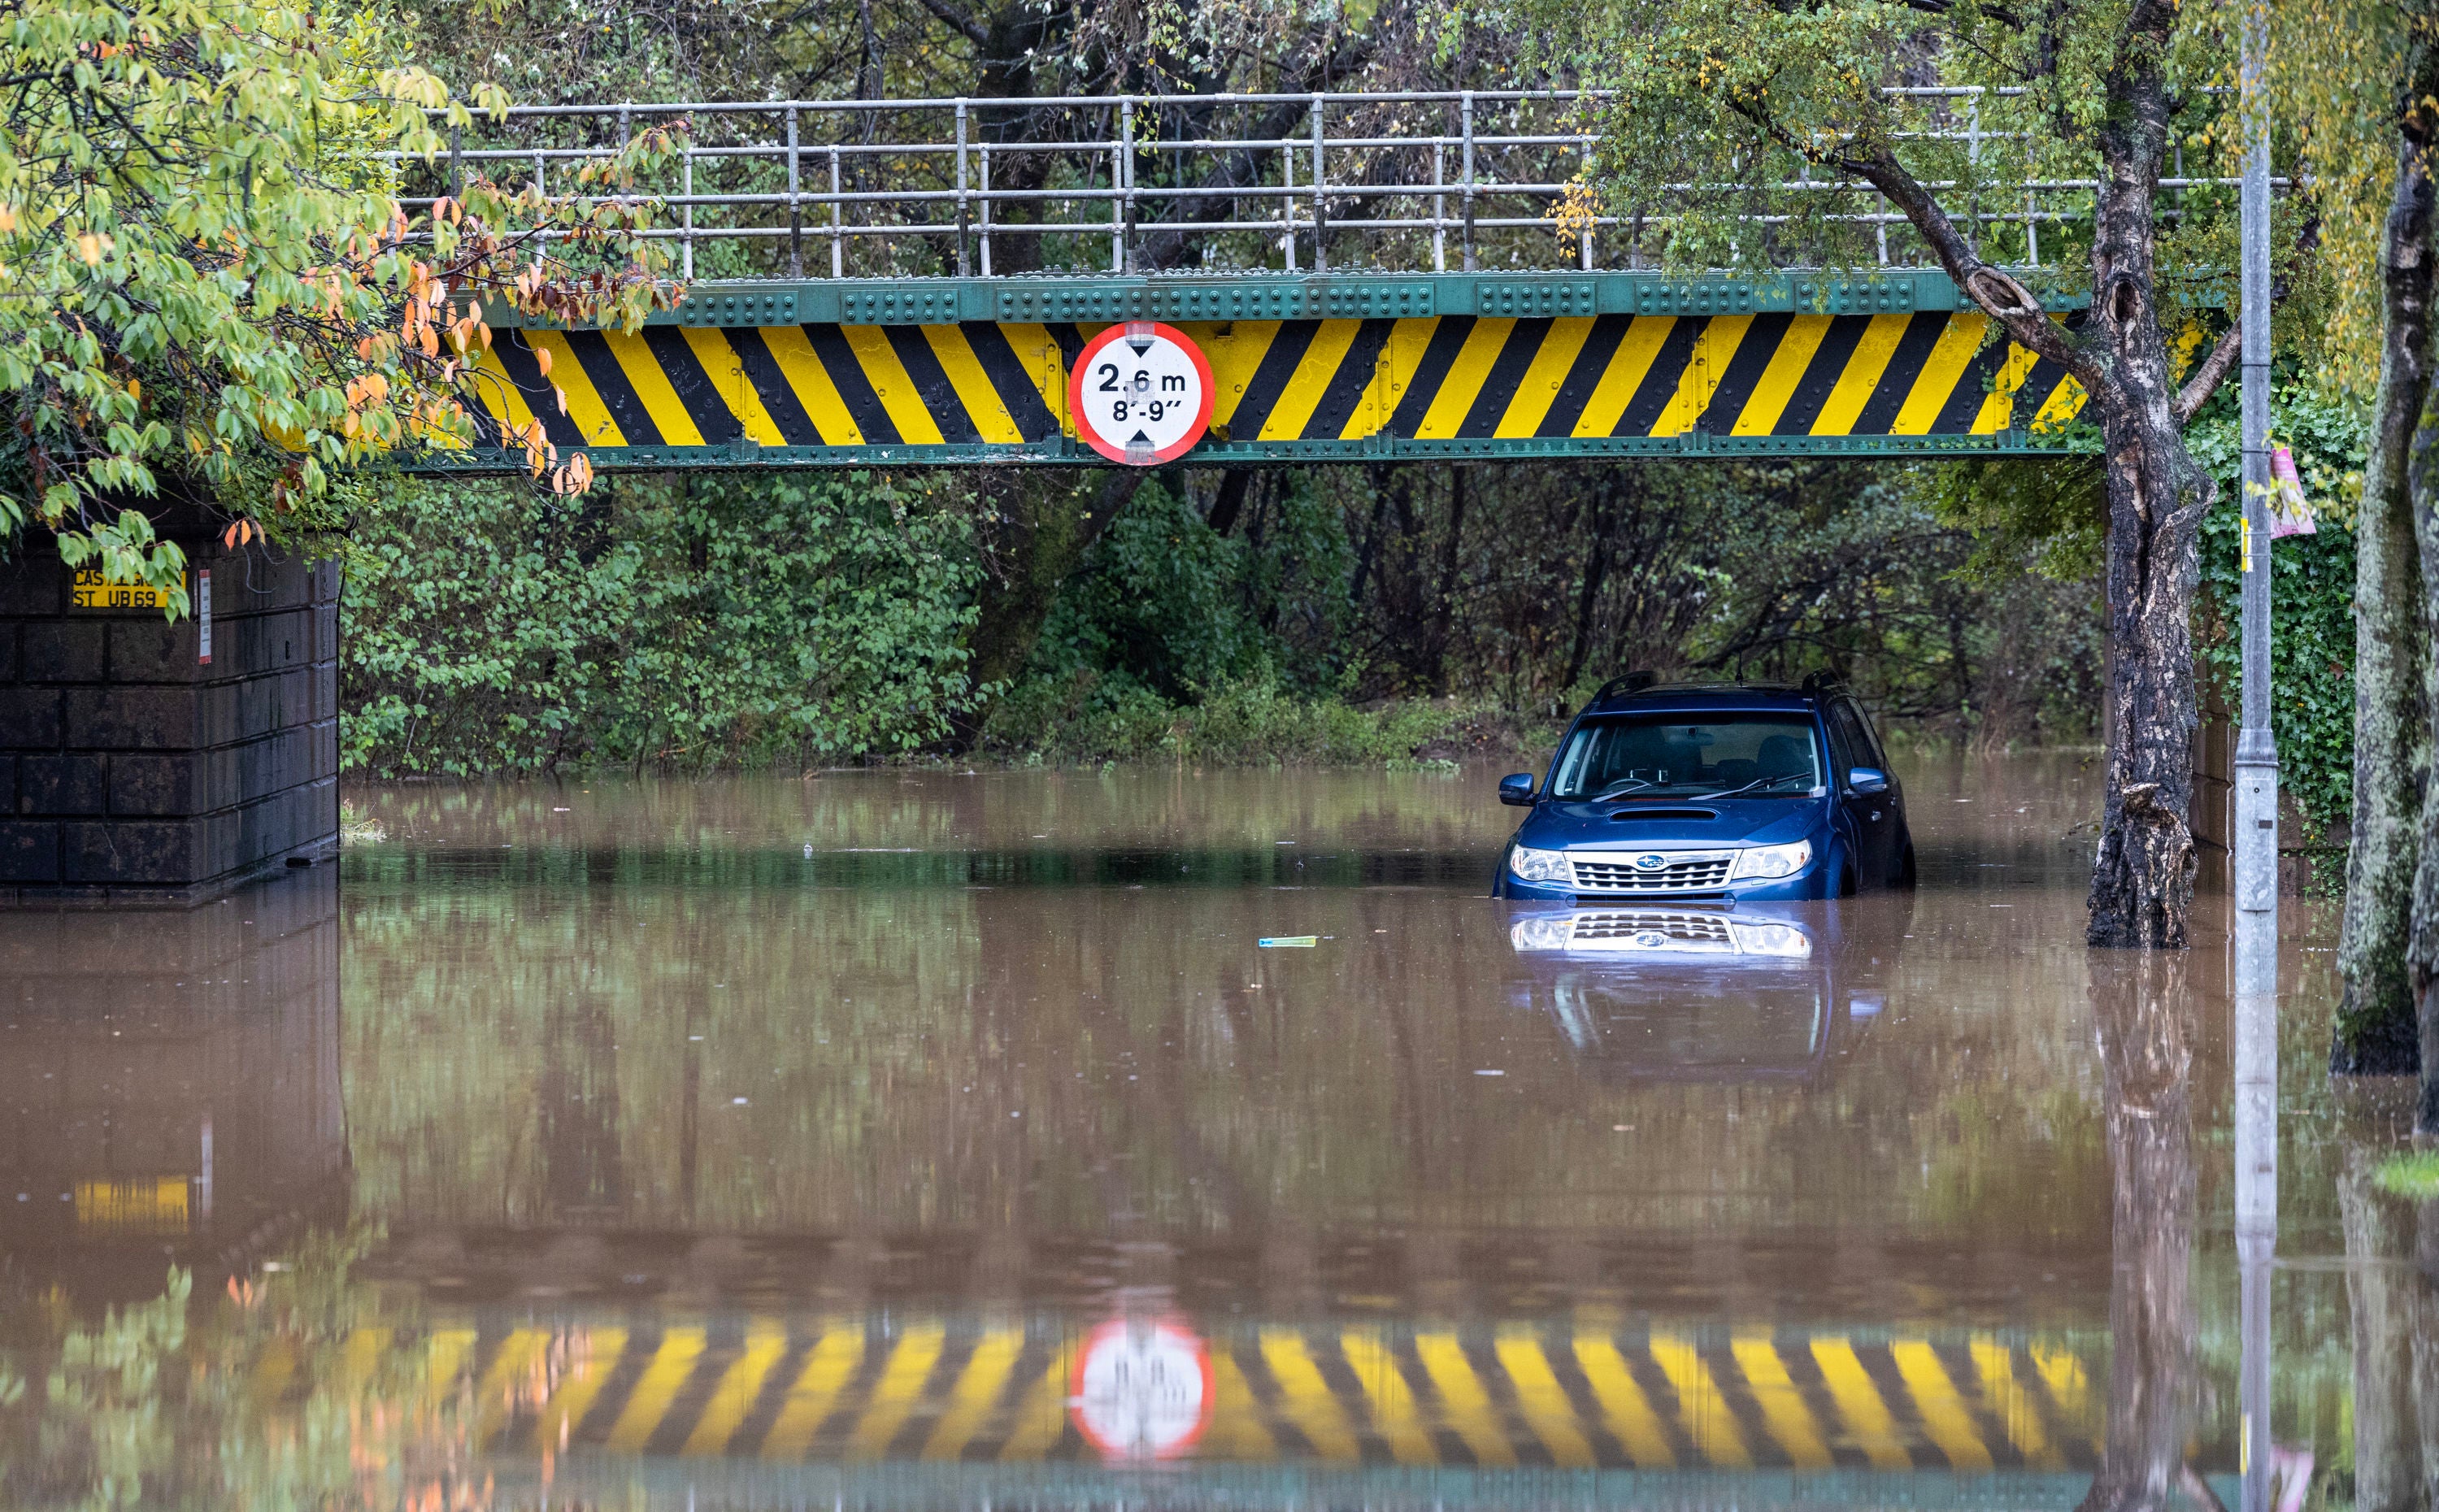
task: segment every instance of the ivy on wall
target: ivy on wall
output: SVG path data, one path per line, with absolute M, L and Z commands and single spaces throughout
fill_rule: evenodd
M 2354 510 L 2361 487 L 2363 427 L 2358 411 L 2289 383 L 2272 397 L 2272 444 L 2289 447 L 2318 515 L 2318 533 L 2277 540 L 2272 546 L 2271 718 L 2280 764 L 2280 784 L 2316 831 L 2345 819 L 2351 810 L 2354 735 Z M 2198 461 L 2219 481 L 2220 497 L 2201 528 L 2199 556 L 2207 615 L 2196 628 L 2200 653 L 2232 691 L 2239 685 L 2241 444 L 2235 389 L 2223 390 L 2188 431 L 2187 441 Z

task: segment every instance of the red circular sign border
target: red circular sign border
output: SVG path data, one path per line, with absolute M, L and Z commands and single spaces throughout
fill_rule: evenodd
M 1069 1416 L 1081 1437 L 1107 1459 L 1131 1459 L 1115 1447 L 1104 1443 L 1084 1422 L 1077 1403 L 1081 1399 L 1085 1368 L 1093 1349 L 1105 1338 L 1124 1335 L 1130 1327 L 1147 1324 L 1154 1330 L 1172 1332 L 1190 1343 L 1203 1386 L 1197 1424 L 1177 1443 L 1153 1452 L 1153 1460 L 1168 1460 L 1191 1453 L 1207 1433 L 1216 1414 L 1216 1377 L 1209 1342 L 1179 1318 L 1138 1320 L 1119 1318 L 1108 1320 L 1090 1330 L 1075 1353 L 1068 1382 Z
M 1210 365 L 1198 344 L 1175 328 L 1161 322 L 1122 322 L 1113 324 L 1088 341 L 1070 370 L 1067 387 L 1069 413 L 1079 437 L 1105 458 L 1125 465 L 1156 465 L 1172 461 L 1185 454 L 1207 434 L 1216 400 L 1216 384 Z M 1130 326 L 1149 324 L 1153 335 L 1175 343 L 1190 356 L 1202 384 L 1202 399 L 1195 423 L 1179 441 L 1153 454 L 1149 464 L 1130 464 L 1124 447 L 1111 445 L 1091 426 L 1083 408 L 1082 382 L 1093 359 L 1106 346 L 1123 337 Z

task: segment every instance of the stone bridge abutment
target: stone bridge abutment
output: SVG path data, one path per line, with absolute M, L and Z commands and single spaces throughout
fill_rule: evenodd
M 84 581 L 55 554 L 28 539 L 23 556 L 0 565 L 0 907 L 180 907 L 206 901 L 266 875 L 335 857 L 337 839 L 337 564 L 269 560 L 258 547 L 231 551 L 208 537 L 183 541 L 197 613 L 172 624 L 142 593 Z M 208 618 L 201 612 L 206 576 L 211 597 Z

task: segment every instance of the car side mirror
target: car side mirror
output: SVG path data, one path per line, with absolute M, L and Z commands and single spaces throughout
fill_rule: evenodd
M 1864 767 L 1850 768 L 1848 786 L 1852 792 L 1865 795 L 1888 792 L 1890 784 L 1887 774 L 1878 769 Z
M 1517 773 L 1502 777 L 1498 790 L 1500 800 L 1504 805 L 1528 807 L 1534 803 L 1534 775 L 1529 773 Z

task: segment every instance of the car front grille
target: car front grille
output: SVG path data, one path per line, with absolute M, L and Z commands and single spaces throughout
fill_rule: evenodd
M 1649 910 L 1584 911 L 1573 916 L 1573 938 L 1578 942 L 1659 936 L 1672 944 L 1732 945 L 1733 936 L 1724 915 Z
M 1725 885 L 1736 856 L 1734 851 L 1656 852 L 1578 855 L 1570 858 L 1577 891 L 1632 892 L 1688 892 L 1718 889 Z M 1635 864 L 1639 854 L 1663 856 L 1665 864 L 1648 868 Z

